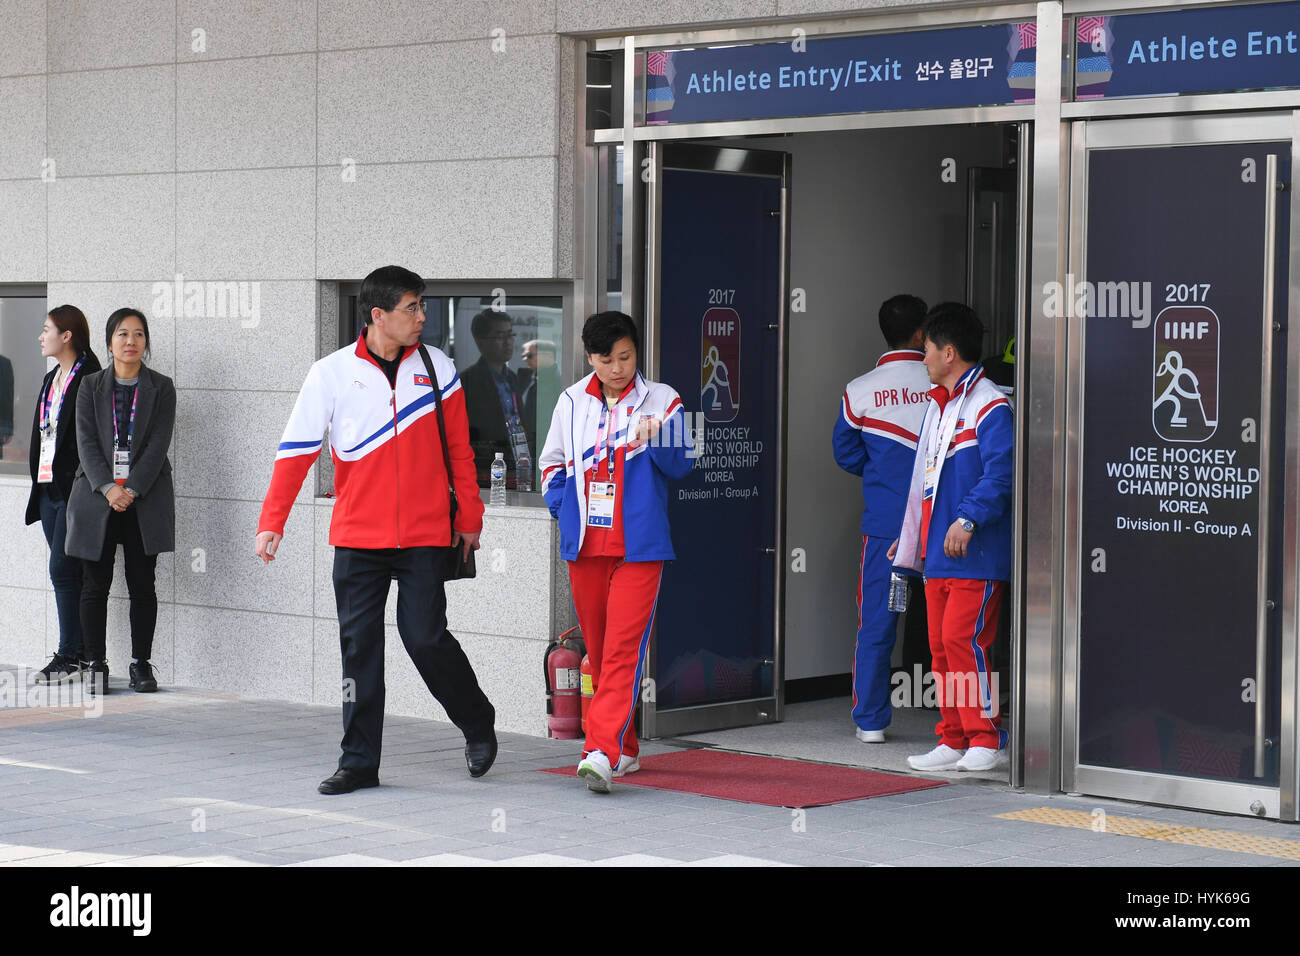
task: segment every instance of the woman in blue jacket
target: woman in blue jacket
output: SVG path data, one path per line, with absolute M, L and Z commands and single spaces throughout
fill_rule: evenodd
M 631 317 L 617 311 L 593 314 L 583 326 L 583 345 L 593 372 L 560 395 L 540 460 L 544 494 L 552 514 L 559 519 L 562 555 L 568 562 L 574 604 L 590 661 L 595 693 L 587 718 L 587 739 L 577 773 L 592 791 L 609 792 L 611 779 L 639 769 L 634 717 L 642 680 L 641 669 L 653 621 L 663 563 L 674 558 L 667 520 L 667 480 L 684 478 L 694 465 L 681 400 L 670 386 L 645 380 L 637 370 L 637 331 Z

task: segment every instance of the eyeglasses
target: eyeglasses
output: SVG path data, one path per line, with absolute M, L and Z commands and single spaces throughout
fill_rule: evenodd
M 412 316 L 427 312 L 422 301 L 403 308 L 396 308 L 391 311 L 395 312 L 399 311 L 404 312 Z

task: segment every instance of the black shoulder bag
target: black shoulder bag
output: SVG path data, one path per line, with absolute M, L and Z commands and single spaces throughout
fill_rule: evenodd
M 441 390 L 437 375 L 425 345 L 421 343 L 418 349 L 428 373 L 433 389 L 442 452 L 448 484 L 449 502 L 449 525 L 452 529 L 453 539 L 455 534 L 454 523 L 458 510 L 458 504 L 446 435 L 446 429 L 441 400 Z M 445 558 L 443 580 L 469 579 L 476 577 L 476 569 L 474 551 L 470 549 L 468 558 L 463 557 L 463 545 L 448 545 L 443 548 L 447 553 Z

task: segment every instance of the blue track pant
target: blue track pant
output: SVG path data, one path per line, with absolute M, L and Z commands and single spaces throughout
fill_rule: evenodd
M 852 716 L 857 727 L 863 730 L 883 730 L 891 723 L 890 691 L 890 662 L 895 641 L 899 614 L 888 611 L 888 596 L 892 562 L 886 557 L 892 538 L 864 536 L 858 597 L 859 617 L 853 672 L 853 701 Z

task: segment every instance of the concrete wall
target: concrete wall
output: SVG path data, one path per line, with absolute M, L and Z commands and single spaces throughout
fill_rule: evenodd
M 172 457 L 177 490 L 178 552 L 159 561 L 160 612 L 155 657 L 161 680 L 276 698 L 335 702 L 338 664 L 325 537 L 330 502 L 314 499 L 315 475 L 304 484 L 279 561 L 263 569 L 250 554 L 255 523 L 277 442 L 299 386 L 334 321 L 318 309 L 322 282 L 359 278 L 381 263 L 399 262 L 433 279 L 565 279 L 573 277 L 573 46 L 566 33 L 835 14 L 849 6 L 822 0 L 542 0 L 268 0 L 255 4 L 207 0 L 0 0 L 0 283 L 47 283 L 50 304 L 75 303 L 99 326 L 114 307 L 131 304 L 150 313 L 155 368 L 175 378 L 179 418 Z M 541 732 L 540 642 L 572 617 L 546 512 L 511 508 L 488 516 L 483 546 L 502 549 L 501 570 L 451 588 L 451 627 L 464 641 L 508 729 Z M 40 528 L 21 526 L 28 482 L 0 480 L 0 661 L 40 666 L 56 644 L 57 625 Z M 258 282 L 261 293 L 261 323 L 244 329 L 237 318 L 165 318 L 152 311 L 154 284 L 185 279 Z M 389 710 L 400 713 L 433 713 L 404 655 L 392 648 Z M 119 674 L 126 663 L 126 589 L 119 569 L 110 618 L 110 662 Z M 492 30 L 504 30 L 505 50 L 493 51 Z

